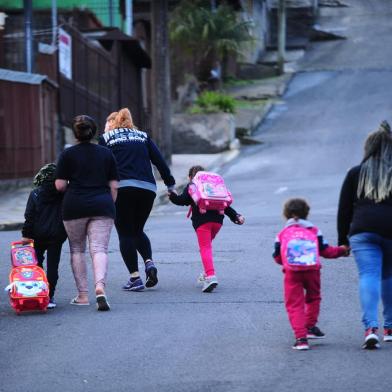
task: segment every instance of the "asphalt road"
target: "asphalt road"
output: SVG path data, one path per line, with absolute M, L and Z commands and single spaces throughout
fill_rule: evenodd
M 294 77 L 282 102 L 277 105 L 255 136 L 265 143 L 260 146 L 244 148 L 239 158 L 221 169 L 235 197 L 234 207 L 248 218 L 244 227 L 235 226 L 227 219 L 215 243 L 215 262 L 220 285 L 213 294 L 203 294 L 194 282 L 201 269 L 195 236 L 186 215 L 186 209 L 169 205 L 158 208 L 149 221 L 147 229 L 153 243 L 154 257 L 158 264 L 160 282 L 157 288 L 141 293 L 127 293 L 120 290 L 127 277 L 119 252 L 116 234 L 112 235 L 108 292 L 113 311 L 101 314 L 93 306 L 78 308 L 67 305 L 75 293 L 69 262 L 69 249 L 64 248 L 57 296 L 58 308 L 44 315 L 38 314 L 16 316 L 8 306 L 6 293 L 0 294 L 0 392 L 91 391 L 215 392 L 302 391 L 388 391 L 391 384 L 388 370 L 392 352 L 392 344 L 374 352 L 360 350 L 363 334 L 357 291 L 357 275 L 353 259 L 325 260 L 322 274 L 323 300 L 319 326 L 328 334 L 325 340 L 314 343 L 310 352 L 297 352 L 291 349 L 293 339 L 282 301 L 282 274 L 271 258 L 274 236 L 282 226 L 281 205 L 290 196 L 306 196 L 312 207 L 310 219 L 322 229 L 326 238 L 332 243 L 336 242 L 335 218 L 339 188 L 347 169 L 361 160 L 363 139 L 383 118 L 391 121 L 392 81 L 391 52 L 392 38 L 391 29 L 385 31 L 384 19 L 392 13 L 390 1 L 357 1 L 355 7 L 343 10 L 328 10 L 325 22 L 344 29 L 351 39 L 339 42 L 339 51 L 330 42 L 312 45 L 302 64 L 302 71 Z M 6 287 L 9 265 L 9 242 L 19 237 L 17 232 L 1 232 L 0 240 L 0 283 Z M 356 35 L 361 32 L 361 50 L 366 51 L 360 64 L 347 63 L 353 48 L 351 33 Z M 381 60 L 366 63 L 367 56 L 374 56 Z M 373 45 L 381 36 L 384 46 Z

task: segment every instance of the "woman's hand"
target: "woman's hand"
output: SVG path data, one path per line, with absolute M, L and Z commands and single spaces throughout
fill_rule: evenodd
M 112 198 L 114 202 L 116 201 L 118 192 L 118 181 L 116 180 L 111 180 L 113 181 L 109 181 L 109 185 L 111 192 Z
M 55 182 L 55 186 L 57 190 L 57 191 L 61 192 L 65 192 L 68 184 L 66 180 L 60 179 L 56 179 Z

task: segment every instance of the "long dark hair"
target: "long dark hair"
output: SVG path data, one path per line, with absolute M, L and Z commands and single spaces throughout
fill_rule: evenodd
M 361 167 L 357 192 L 358 198 L 367 198 L 379 203 L 392 195 L 392 135 L 390 126 L 387 121 L 383 121 L 377 130 L 369 134 L 365 142 L 364 149 L 364 156 Z

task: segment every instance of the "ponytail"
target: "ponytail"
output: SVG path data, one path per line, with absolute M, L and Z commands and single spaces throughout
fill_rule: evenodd
M 132 116 L 128 108 L 122 108 L 124 109 L 120 109 L 116 116 L 114 120 L 114 124 L 115 128 L 135 128 L 135 126 L 133 122 Z

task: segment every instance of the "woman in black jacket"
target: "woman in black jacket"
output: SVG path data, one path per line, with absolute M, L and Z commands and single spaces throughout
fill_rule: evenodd
M 25 221 L 22 230 L 23 241 L 27 242 L 31 239 L 34 240 L 34 244 L 39 266 L 43 268 L 44 255 L 46 251 L 47 258 L 47 276 L 49 284 L 49 292 L 50 300 L 48 305 L 48 309 L 57 307 L 54 299 L 54 295 L 58 278 L 58 270 L 61 254 L 62 246 L 67 237 L 62 220 L 61 209 L 63 194 L 57 191 L 55 187 L 55 175 L 56 165 L 52 163 L 42 167 L 35 177 L 33 184 L 35 187 L 31 192 L 28 199 L 25 212 Z
M 150 288 L 158 284 L 157 269 L 152 259 L 151 243 L 144 231 L 144 227 L 152 209 L 157 188 L 151 164 L 155 165 L 169 190 L 174 189 L 175 181 L 169 168 L 156 145 L 146 133 L 137 129 L 133 123 L 130 111 L 125 108 L 113 113 L 108 117 L 104 135 L 100 137 L 98 143 L 111 149 L 116 159 L 120 179 L 116 204 L 116 214 L 115 225 L 118 233 L 121 253 L 126 266 L 130 274 L 130 279 L 122 288 L 128 291 L 140 291 L 145 288 L 138 269 L 138 251 L 144 260 L 146 277 L 146 287 Z
M 359 273 L 359 284 L 360 298 L 363 315 L 362 319 L 365 330 L 365 341 L 363 345 L 364 349 L 379 348 L 378 326 L 378 304 L 381 296 L 384 309 L 384 342 L 392 342 L 392 133 L 388 124 L 384 121 L 377 131 L 370 134 L 365 143 L 365 151 L 364 158 L 361 164 L 350 169 L 343 183 L 340 196 L 338 215 L 338 233 L 339 245 L 350 245 L 354 254 Z

